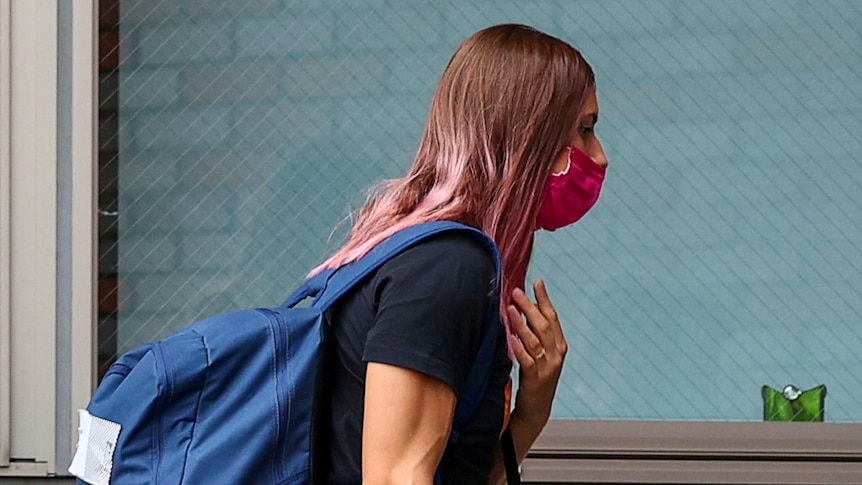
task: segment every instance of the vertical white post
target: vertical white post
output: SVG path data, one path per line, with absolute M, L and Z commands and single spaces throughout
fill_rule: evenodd
M 10 178 L 11 174 L 10 149 L 11 128 L 10 98 L 11 16 L 11 0 L 0 0 L 0 467 L 8 467 L 10 455 L 10 428 L 11 424 L 10 397 L 11 376 L 10 339 L 10 325 L 11 317 L 10 302 L 11 226 L 10 222 L 11 200 Z
M 29 473 L 15 458 L 33 462 L 33 472 L 55 470 L 56 428 L 56 302 L 57 254 L 57 0 L 10 0 L 10 60 L 9 67 L 10 157 L 10 267 L 9 275 L 10 307 L 10 413 L 10 473 Z
M 72 69 L 72 154 L 73 170 L 72 177 L 71 292 L 71 385 L 70 408 L 57 411 L 70 413 L 70 430 L 57 430 L 58 434 L 68 432 L 73 454 L 77 435 L 77 409 L 86 406 L 96 382 L 96 347 L 97 313 L 96 306 L 97 246 L 97 192 L 98 170 L 97 130 L 98 90 L 98 0 L 74 0 L 72 15 L 73 56 Z M 58 468 L 64 471 L 70 457 L 59 456 Z

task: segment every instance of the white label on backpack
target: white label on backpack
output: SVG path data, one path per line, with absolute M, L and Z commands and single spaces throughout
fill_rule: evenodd
M 117 444 L 121 428 L 120 424 L 91 415 L 87 410 L 79 409 L 79 432 L 77 448 L 71 464 L 68 470 L 71 474 L 92 485 L 109 485 L 113 466 L 113 457 Z

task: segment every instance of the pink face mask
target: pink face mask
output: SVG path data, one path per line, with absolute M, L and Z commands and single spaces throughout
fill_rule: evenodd
M 571 224 L 583 217 L 593 206 L 599 197 L 606 169 L 597 163 L 586 153 L 574 146 L 569 146 L 569 164 L 564 172 L 550 175 L 543 197 L 542 203 L 537 218 L 537 229 L 541 228 L 552 231 Z

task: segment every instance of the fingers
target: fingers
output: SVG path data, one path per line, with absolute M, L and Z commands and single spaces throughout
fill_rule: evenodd
M 512 302 L 526 318 L 527 331 L 531 331 L 538 340 L 541 347 L 546 349 L 556 347 L 559 324 L 555 321 L 551 321 L 536 304 L 531 301 L 522 290 L 516 288 L 512 294 Z M 527 342 L 528 350 L 535 351 L 531 355 L 537 356 L 541 348 L 532 349 Z M 546 305 L 551 303 L 546 297 Z
M 554 331 L 556 348 L 564 355 L 567 351 L 567 344 L 557 312 L 551 301 L 544 281 L 541 279 L 534 281 L 534 292 L 536 296 L 537 305 L 542 313 L 549 322 Z
M 541 354 L 544 357 L 545 350 L 539 338 L 531 331 L 519 312 L 512 304 L 507 308 L 512 329 L 517 338 L 512 337 L 512 346 L 513 352 L 522 366 L 531 367 Z
M 548 326 L 548 323 L 541 311 L 527 296 L 521 288 L 515 288 L 512 293 L 512 302 L 517 308 L 526 318 L 529 323 L 530 327 L 537 331 L 541 332 L 544 328 Z
M 536 297 L 537 306 L 543 315 L 553 324 L 559 324 L 558 316 L 548 294 L 546 286 L 543 280 L 539 279 L 534 282 L 534 293 Z
M 512 293 L 512 302 L 515 306 L 526 318 L 523 331 L 530 334 L 524 342 L 527 349 L 534 358 L 544 355 L 542 350 L 555 350 L 564 356 L 567 350 L 567 345 L 557 313 L 549 297 L 546 286 L 543 280 L 539 279 L 533 285 L 537 303 L 532 302 L 522 290 L 516 288 Z M 510 317 L 514 323 L 514 314 L 519 320 L 524 321 L 516 310 L 513 315 L 510 309 Z M 518 337 L 525 339 L 519 332 Z M 538 344 L 533 343 L 538 340 Z
M 510 348 L 511 348 L 515 357 L 522 368 L 529 368 L 535 365 L 535 361 L 533 358 L 525 348 L 523 344 L 519 338 L 513 335 L 509 335 Z

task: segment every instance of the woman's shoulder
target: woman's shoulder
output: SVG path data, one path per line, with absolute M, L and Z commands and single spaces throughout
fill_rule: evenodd
M 390 268 L 431 267 L 443 271 L 455 269 L 461 271 L 487 273 L 493 273 L 495 266 L 493 254 L 485 242 L 475 235 L 465 231 L 446 231 L 426 238 L 409 247 L 391 259 L 385 266 Z

